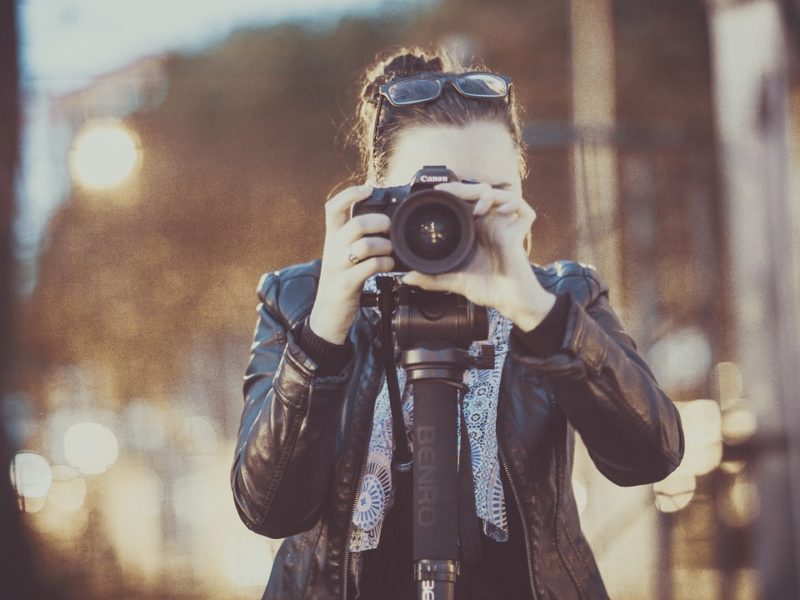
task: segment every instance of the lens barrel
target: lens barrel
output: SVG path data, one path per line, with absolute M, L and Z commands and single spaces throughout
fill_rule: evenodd
M 470 205 L 453 194 L 435 189 L 425 189 L 410 194 L 393 215 L 390 233 L 394 251 L 399 263 L 407 270 L 414 270 L 429 274 L 438 274 L 454 270 L 467 260 L 475 250 L 475 224 Z

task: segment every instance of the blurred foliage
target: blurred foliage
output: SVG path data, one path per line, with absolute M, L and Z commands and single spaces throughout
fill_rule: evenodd
M 142 169 L 126 187 L 103 193 L 75 190 L 51 221 L 47 246 L 41 258 L 38 288 L 24 308 L 25 363 L 31 380 L 48 366 L 89 362 L 103 366 L 115 376 L 118 400 L 144 395 L 165 399 L 182 376 L 187 352 L 195 343 L 240 347 L 243 370 L 255 316 L 255 285 L 263 272 L 320 256 L 324 232 L 323 203 L 333 190 L 360 180 L 356 150 L 346 143 L 352 130 L 359 75 L 379 52 L 404 44 L 463 44 L 495 70 L 512 75 L 528 121 L 569 122 L 570 109 L 568 12 L 563 1 L 547 0 L 532 4 L 518 0 L 457 2 L 449 0 L 416 15 L 395 12 L 372 18 L 348 18 L 328 28 L 312 23 L 238 32 L 218 47 L 194 56 L 173 56 L 169 63 L 169 89 L 162 103 L 154 109 L 128 117 L 128 124 L 140 134 L 144 156 Z M 540 263 L 570 255 L 573 240 L 569 148 L 535 148 L 525 194 L 540 214 L 535 226 L 534 258 Z M 691 41 L 691 56 L 674 55 L 652 43 L 637 54 L 642 63 L 623 62 L 630 68 L 622 80 L 636 86 L 637 74 L 657 79 L 653 65 L 692 70 L 698 59 Z M 707 93 L 694 87 L 674 96 L 665 118 L 698 121 L 695 99 Z M 640 102 L 623 102 L 638 119 L 654 118 Z M 673 45 L 680 45 L 680 27 L 672 27 Z

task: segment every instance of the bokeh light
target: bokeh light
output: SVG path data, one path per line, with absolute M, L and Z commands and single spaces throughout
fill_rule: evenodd
M 659 381 L 668 390 L 683 390 L 690 389 L 702 383 L 706 378 L 711 367 L 712 357 L 711 345 L 707 335 L 703 330 L 697 327 L 685 327 L 676 330 L 654 344 L 648 353 L 648 361 L 655 373 Z
M 53 540 L 67 545 L 74 544 L 86 530 L 89 522 L 89 510 L 87 510 L 87 487 L 85 479 L 75 468 L 67 465 L 56 465 L 51 468 L 52 478 L 52 483 L 45 507 L 36 514 L 36 518 L 31 522 L 35 528 Z
M 718 395 L 723 409 L 727 408 L 728 403 L 736 400 L 741 397 L 743 386 L 743 377 L 740 369 L 736 363 L 730 362 L 720 362 L 714 366 L 713 372 L 713 376 L 716 386 Z
M 164 483 L 158 473 L 147 464 L 137 461 L 123 461 L 103 476 L 104 486 L 99 508 L 108 536 L 123 567 L 127 572 L 146 579 L 154 579 L 161 570 L 164 550 L 161 511 L 165 497 Z
M 94 189 L 103 189 L 113 187 L 123 182 L 139 168 L 141 161 L 141 152 L 138 138 L 134 132 L 117 122 L 102 122 L 88 124 L 76 137 L 70 152 L 69 163 L 73 178 L 84 187 Z
M 722 520 L 731 527 L 743 527 L 752 523 L 757 516 L 760 506 L 760 495 L 757 487 L 744 472 L 738 474 L 729 488 L 718 500 L 719 513 Z
M 67 513 L 72 513 L 77 511 L 82 507 L 86 497 L 87 489 L 85 480 L 75 468 L 67 465 L 57 465 L 52 467 L 52 485 L 48 499 L 48 504 L 61 511 Z
M 723 413 L 721 426 L 723 439 L 730 444 L 739 444 L 750 438 L 755 432 L 757 427 L 757 423 L 755 415 L 752 411 L 742 408 L 733 410 Z
M 179 435 L 182 443 L 190 453 L 194 454 L 207 455 L 214 454 L 218 449 L 218 436 L 214 425 L 208 418 L 197 416 L 193 416 L 185 420 L 182 424 Z
M 50 465 L 46 459 L 37 453 L 29 451 L 24 451 L 16 454 L 10 466 L 10 473 L 11 481 L 20 499 L 21 507 L 28 512 L 36 512 L 43 507 L 52 484 L 52 475 Z
M 142 452 L 157 452 L 163 450 L 167 443 L 167 416 L 163 408 L 157 405 L 150 404 L 140 398 L 129 403 L 124 412 L 127 437 L 127 443 L 132 450 Z
M 685 436 L 685 453 L 681 466 L 689 470 L 695 475 L 707 474 L 720 464 L 722 454 L 721 414 L 717 401 L 704 399 L 678 404 Z
M 64 436 L 64 450 L 68 463 L 85 474 L 98 474 L 103 472 L 116 461 L 118 454 L 118 444 L 115 435 L 105 426 L 98 423 L 79 423 L 69 427 Z
M 224 573 L 230 583 L 239 587 L 255 587 L 262 588 L 266 583 L 268 571 L 267 567 L 273 560 L 272 551 L 267 541 L 262 538 L 243 532 L 224 543 Z
M 657 509 L 662 512 L 669 513 L 676 512 L 686 507 L 693 498 L 696 488 L 696 479 L 693 473 L 682 465 L 663 480 L 654 484 L 653 489 L 655 496 L 655 504 Z
M 586 506 L 588 498 L 588 493 L 586 485 L 580 480 L 576 478 L 573 478 L 572 483 L 574 496 L 576 502 L 578 513 L 582 514 Z

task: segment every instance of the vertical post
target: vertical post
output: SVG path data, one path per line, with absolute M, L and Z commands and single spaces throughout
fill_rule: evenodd
M 709 21 L 713 66 L 715 111 L 724 206 L 727 220 L 733 336 L 735 358 L 742 370 L 745 394 L 757 416 L 759 436 L 784 438 L 787 447 L 754 455 L 754 472 L 762 506 L 755 526 L 753 552 L 763 598 L 800 598 L 800 464 L 798 435 L 800 424 L 800 354 L 798 332 L 798 280 L 796 206 L 790 195 L 788 93 L 786 56 L 788 52 L 779 5 L 773 0 L 740 3 L 718 0 L 709 3 Z
M 613 23 L 613 8 L 611 0 L 570 0 L 572 95 L 573 122 L 580 136 L 573 148 L 575 211 L 578 226 L 577 257 L 596 265 L 612 289 L 621 290 L 621 280 L 619 262 L 621 236 L 617 226 L 618 196 L 617 154 L 612 137 L 616 120 L 615 61 Z
M 16 1 L 8 0 L 0 3 L 0 408 L 5 401 L 5 396 L 9 389 L 10 354 L 12 346 L 13 262 L 13 229 L 15 176 L 18 160 L 18 147 L 20 118 L 19 107 L 19 81 L 17 56 Z M 13 452 L 4 434 L 4 423 L 0 422 L 0 533 L 0 580 L 2 587 L 1 595 L 23 599 L 39 597 L 34 589 L 29 553 L 14 493 L 8 475 L 10 462 Z

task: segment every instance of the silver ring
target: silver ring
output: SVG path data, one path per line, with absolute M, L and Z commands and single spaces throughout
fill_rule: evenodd
M 354 265 L 355 265 L 361 262 L 361 259 L 353 254 L 351 249 L 349 245 L 348 248 L 348 260 Z

